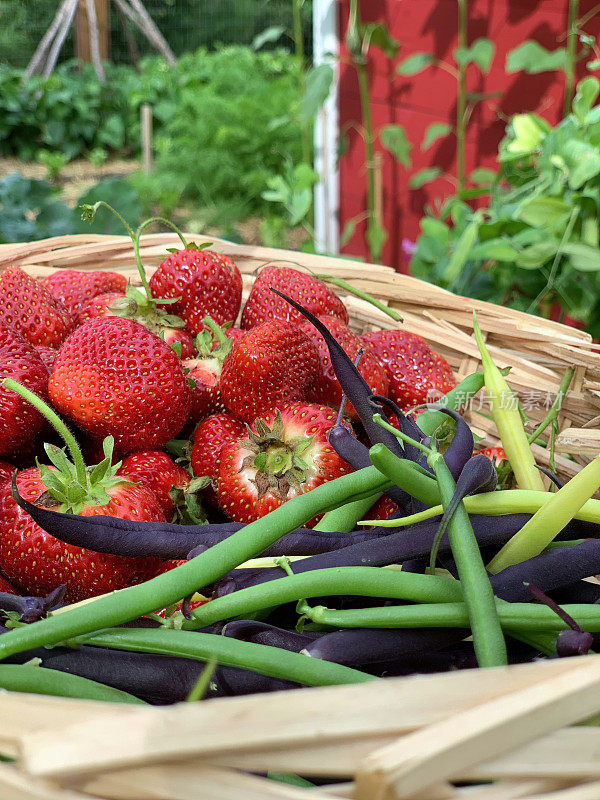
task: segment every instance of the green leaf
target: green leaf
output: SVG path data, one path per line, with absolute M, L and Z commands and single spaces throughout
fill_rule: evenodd
M 438 122 L 431 124 L 426 130 L 421 147 L 421 151 L 426 151 L 436 140 L 449 134 L 452 130 L 452 126 L 446 123 Z
M 600 155 L 598 148 L 586 142 L 571 139 L 563 145 L 563 154 L 569 168 L 569 185 L 574 189 L 579 189 L 589 180 L 600 174 Z
M 536 243 L 530 246 L 521 251 L 515 262 L 517 266 L 523 269 L 534 270 L 542 266 L 555 256 L 558 250 L 558 242 L 551 240 Z
M 381 255 L 383 248 L 388 236 L 387 230 L 380 225 L 377 221 L 371 220 L 367 229 L 366 237 L 372 257 L 375 261 L 378 261 Z
M 414 174 L 409 181 L 409 187 L 412 189 L 418 189 L 434 180 L 444 172 L 438 167 L 432 167 L 430 168 L 426 168 Z
M 357 222 L 356 218 L 352 218 L 347 221 L 345 225 L 342 233 L 340 237 L 340 247 L 344 247 L 352 238 L 355 232 Z
M 566 49 L 562 47 L 550 52 L 534 40 L 528 40 L 508 53 L 506 63 L 506 72 L 511 73 L 523 70 L 531 75 L 547 71 L 564 70 L 567 63 Z
M 571 206 L 559 198 L 551 197 L 533 197 L 522 205 L 518 214 L 518 218 L 529 225 L 538 228 L 544 228 L 553 230 L 561 223 L 565 221 L 571 211 Z
M 459 66 L 466 66 L 472 63 L 476 64 L 484 75 L 488 73 L 495 53 L 495 46 L 493 42 L 486 38 L 477 38 L 469 48 L 455 48 L 454 55 L 456 62 Z
M 600 270 L 600 249 L 580 243 L 573 242 L 565 244 L 561 249 L 564 254 L 568 255 L 572 266 L 578 271 L 589 272 Z
M 405 76 L 412 76 L 421 72 L 434 62 L 435 59 L 433 54 L 425 52 L 417 52 L 406 59 L 397 66 L 396 70 L 397 74 Z
M 298 115 L 301 124 L 308 125 L 315 117 L 317 113 L 327 98 L 334 78 L 334 71 L 330 64 L 321 64 L 310 69 L 306 76 L 305 92 L 300 101 Z
M 472 171 L 469 177 L 470 181 L 478 185 L 485 185 L 494 183 L 496 179 L 496 174 L 493 170 L 484 168 L 477 168 Z
M 580 81 L 577 86 L 577 91 L 573 103 L 573 112 L 577 119 L 584 125 L 587 121 L 589 113 L 600 93 L 600 82 L 595 77 L 589 76 Z
M 456 279 L 464 266 L 477 239 L 479 229 L 481 222 L 481 218 L 477 215 L 467 226 L 456 243 L 453 250 L 451 257 L 444 271 L 443 278 L 449 283 Z
M 499 238 L 495 238 L 479 244 L 472 248 L 469 255 L 469 259 L 480 260 L 492 260 L 506 262 L 515 262 L 520 252 L 511 245 L 509 241 Z
M 265 44 L 277 41 L 282 36 L 285 31 L 285 26 L 271 26 L 255 36 L 252 42 L 252 49 L 256 51 L 262 48 Z
M 594 71 L 598 69 L 600 69 L 600 59 L 595 59 L 589 62 L 588 62 L 586 66 L 589 71 Z
M 380 134 L 381 144 L 397 159 L 395 160 L 410 168 L 411 162 L 410 154 L 413 146 L 407 138 L 405 128 L 399 125 L 387 125 L 381 129 Z
M 531 154 L 537 150 L 544 141 L 550 129 L 548 124 L 536 115 L 531 113 L 517 114 L 511 119 L 506 139 L 501 142 L 499 156 L 500 162 L 518 159 L 525 155 Z
M 400 44 L 390 33 L 384 23 L 380 22 L 375 22 L 362 25 L 363 48 L 363 52 L 367 52 L 371 45 L 377 47 L 389 58 L 395 58 L 400 48 Z

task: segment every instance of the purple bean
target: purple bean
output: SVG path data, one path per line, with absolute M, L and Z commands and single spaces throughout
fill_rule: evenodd
M 252 620 L 235 620 L 228 623 L 223 627 L 222 635 L 251 642 L 298 652 L 317 638 L 319 634 L 301 633 L 277 627 L 263 622 Z M 219 694 L 234 695 L 276 691 L 299 687 L 295 683 L 262 675 L 256 672 L 229 667 L 217 667 L 214 678 Z
M 345 566 L 383 566 L 429 555 L 439 523 L 439 518 L 400 530 L 387 536 L 379 536 L 368 542 L 360 542 L 339 550 L 310 557 L 291 563 L 291 570 L 296 573 L 323 568 Z M 481 547 L 492 544 L 500 546 L 511 538 L 529 519 L 529 515 L 520 514 L 490 517 L 481 515 L 472 517 L 473 528 Z M 218 596 L 252 585 L 281 577 L 282 573 L 280 568 L 265 568 L 248 574 L 246 570 L 235 570 L 218 583 L 217 592 Z M 440 544 L 440 553 L 448 552 L 450 548 L 447 535 L 444 535 Z
M 574 583 L 580 580 L 600 573 L 600 539 L 590 539 L 579 544 L 566 547 L 553 548 L 535 557 L 506 568 L 490 578 L 495 595 L 511 602 L 527 602 L 531 596 L 526 584 L 534 584 L 546 593 Z
M 188 558 L 191 550 L 196 554 L 222 541 L 245 526 L 241 523 L 230 522 L 197 526 L 182 526 L 177 524 L 133 521 L 98 515 L 86 517 L 61 513 L 37 506 L 22 498 L 15 489 L 15 500 L 44 530 L 62 541 L 94 551 L 126 556 L 156 556 L 167 559 Z M 264 556 L 295 555 L 310 555 L 344 547 L 351 543 L 367 541 L 377 535 L 370 531 L 357 531 L 352 533 L 322 532 L 304 528 L 284 536 L 264 552 Z
M 68 585 L 64 584 L 52 591 L 44 597 L 24 596 L 15 595 L 11 593 L 0 592 L 0 618 L 7 618 L 1 612 L 15 612 L 20 615 L 19 622 L 31 623 L 39 620 L 47 616 L 48 612 L 56 609 L 62 606 Z
M 404 453 L 396 437 L 391 433 L 382 428 L 373 421 L 373 411 L 370 399 L 372 395 L 370 387 L 358 370 L 351 359 L 329 330 L 317 317 L 291 298 L 278 290 L 271 288 L 274 293 L 285 300 L 311 322 L 324 338 L 329 350 L 332 367 L 345 395 L 352 404 L 363 425 L 369 439 L 373 444 L 380 442 L 386 445 L 392 452 L 401 457 Z

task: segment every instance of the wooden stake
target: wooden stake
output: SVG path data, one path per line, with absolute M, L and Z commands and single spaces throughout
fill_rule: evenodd
M 72 0 L 62 0 L 62 1 L 54 17 L 50 26 L 39 43 L 28 65 L 23 78 L 23 82 L 28 81 L 41 65 L 52 42 L 59 29 L 60 29 L 68 13 Z
M 46 64 L 42 72 L 44 78 L 49 77 L 55 66 L 59 55 L 72 23 L 79 0 L 70 0 L 55 39 L 49 52 Z
M 152 138 L 153 123 L 152 114 L 152 109 L 149 104 L 145 103 L 140 107 L 141 121 L 141 131 L 143 168 L 146 173 L 150 173 L 152 169 L 153 165 Z
M 86 4 L 89 30 L 89 38 L 91 54 L 91 59 L 93 64 L 99 81 L 104 84 L 106 80 L 105 73 L 101 58 L 101 51 L 98 18 L 96 12 L 96 4 L 97 0 L 86 0 Z

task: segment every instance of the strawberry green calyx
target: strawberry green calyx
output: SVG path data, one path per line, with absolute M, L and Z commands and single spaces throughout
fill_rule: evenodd
M 185 488 L 173 487 L 169 493 L 174 503 L 174 521 L 183 525 L 202 525 L 208 522 L 201 500 L 201 492 L 210 485 L 212 479 L 208 476 L 201 476 L 192 479 Z
M 284 425 L 281 415 L 278 410 L 271 429 L 261 418 L 254 421 L 255 432 L 247 425 L 248 439 L 240 442 L 241 446 L 250 451 L 250 454 L 243 459 L 241 470 L 252 467 L 257 469 L 253 482 L 257 489 L 259 500 L 268 492 L 279 499 L 285 500 L 291 488 L 300 489 L 314 471 L 302 457 L 314 442 L 315 436 L 308 437 L 301 435 L 286 441 L 284 437 Z
M 122 462 L 112 463 L 114 441 L 113 437 L 108 437 L 103 441 L 104 460 L 95 466 L 85 468 L 85 483 L 79 482 L 74 464 L 67 457 L 64 450 L 50 444 L 45 444 L 44 449 L 53 467 L 36 462 L 39 470 L 41 479 L 47 490 L 37 501 L 63 513 L 79 514 L 86 506 L 101 507 L 106 505 L 112 500 L 108 490 L 120 485 L 133 483 L 116 474 Z
M 55 469 L 37 462 L 42 481 L 47 488 L 47 492 L 43 496 L 43 502 L 58 506 L 57 510 L 68 513 L 78 514 L 86 505 L 101 506 L 108 504 L 111 499 L 107 490 L 117 485 L 131 482 L 115 475 L 122 462 L 112 465 L 114 442 L 113 436 L 105 438 L 103 445 L 105 459 L 94 467 L 86 467 L 79 445 L 65 424 L 52 408 L 39 397 L 22 385 L 11 379 L 5 379 L 2 384 L 4 388 L 14 391 L 34 406 L 55 428 L 65 441 L 71 456 L 71 460 L 67 457 L 65 450 L 50 444 L 45 444 L 44 449 Z
M 220 326 L 207 314 L 202 321 L 208 327 L 201 331 L 195 338 L 194 343 L 198 352 L 199 358 L 212 358 L 222 364 L 226 357 L 232 349 L 234 342 L 232 338 L 226 336 L 224 332 L 225 328 Z

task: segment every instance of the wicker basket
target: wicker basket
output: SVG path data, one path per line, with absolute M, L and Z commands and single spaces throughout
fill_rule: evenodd
M 16 757 L 15 764 L 0 764 L 0 800 L 89 800 L 94 797 L 134 800 L 264 800 L 305 800 L 335 796 L 369 800 L 459 800 L 510 800 L 600 800 L 600 730 L 594 727 L 567 727 L 600 713 L 600 655 L 492 669 L 393 679 L 371 684 L 294 691 L 159 708 L 144 708 L 12 693 L 2 696 L 0 753 Z M 383 267 L 344 260 L 234 244 L 213 239 L 216 248 L 232 256 L 242 271 L 247 291 L 259 266 L 273 262 L 340 276 L 402 311 L 407 329 L 421 334 L 446 358 L 461 377 L 479 367 L 479 356 L 472 334 L 472 312 L 474 308 L 496 363 L 511 366 L 510 382 L 520 395 L 533 424 L 542 419 L 568 366 L 576 367 L 573 385 L 564 402 L 558 448 L 576 460 L 557 457 L 559 472 L 568 478 L 600 448 L 600 361 L 588 334 L 491 304 L 465 299 Z M 62 268 L 117 270 L 136 278 L 129 238 L 81 235 L 0 247 L 0 270 L 15 262 L 37 276 Z M 358 330 L 395 326 L 389 317 L 361 300 L 347 296 L 352 325 Z M 171 233 L 144 236 L 142 258 L 148 266 L 157 264 L 178 240 Z M 311 789 L 261 778 L 266 771 L 304 774 L 337 781 Z M 492 445 L 495 429 L 486 417 L 471 410 L 471 423 Z M 535 448 L 539 464 L 548 461 L 545 449 Z

